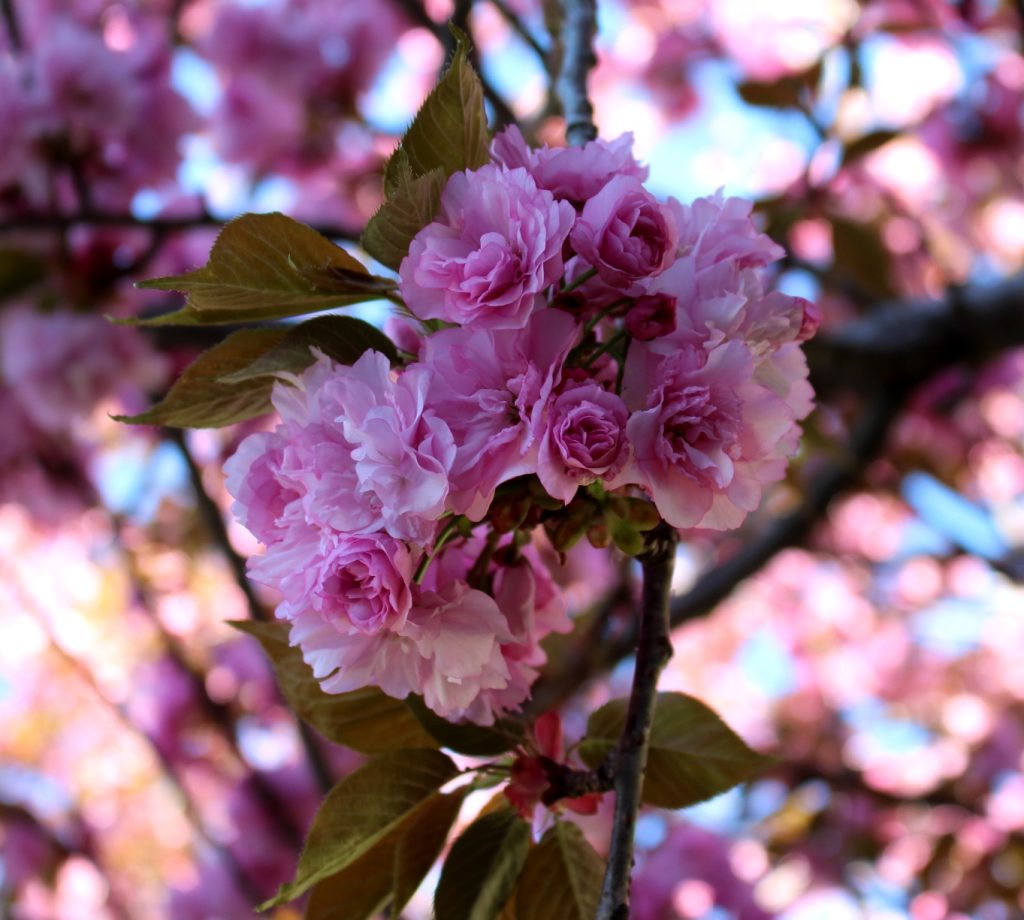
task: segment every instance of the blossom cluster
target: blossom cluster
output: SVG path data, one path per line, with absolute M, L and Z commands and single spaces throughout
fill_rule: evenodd
M 31 29 L 24 46 L 0 54 L 0 146 L 5 152 L 0 164 L 0 193 L 19 193 L 12 201 L 36 208 L 67 206 L 77 198 L 79 207 L 126 208 L 137 190 L 174 179 L 179 160 L 177 142 L 199 123 L 184 98 L 171 87 L 172 53 L 159 19 L 128 10 L 109 20 L 105 33 L 69 17 L 50 19 L 38 12 L 41 20 L 30 19 Z
M 568 626 L 561 598 L 532 540 L 536 516 L 499 528 L 489 515 L 499 487 L 525 476 L 539 480 L 548 514 L 563 512 L 581 491 L 599 504 L 613 494 L 651 501 L 662 519 L 676 528 L 734 528 L 758 503 L 764 485 L 780 478 L 812 399 L 800 343 L 817 325 L 810 303 L 767 290 L 764 268 L 783 254 L 751 221 L 749 203 L 717 195 L 688 205 L 660 202 L 643 185 L 647 172 L 633 157 L 630 136 L 571 149 L 531 149 L 514 127 L 494 139 L 491 163 L 450 177 L 436 218 L 416 235 L 400 268 L 400 292 L 409 312 L 392 329 L 406 361 L 394 368 L 380 352 L 366 352 L 353 366 L 340 366 L 320 353 L 311 368 L 274 385 L 277 429 L 249 436 L 226 467 L 236 515 L 267 547 L 250 565 L 253 578 L 281 592 L 278 615 L 291 622 L 291 635 L 327 692 L 373 685 L 396 697 L 418 692 L 438 714 L 487 724 L 522 705 L 544 659 L 539 640 Z

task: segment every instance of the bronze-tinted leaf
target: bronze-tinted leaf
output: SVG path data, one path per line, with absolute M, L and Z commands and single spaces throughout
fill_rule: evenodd
M 278 622 L 231 621 L 232 626 L 255 637 L 261 644 L 271 660 L 279 686 L 289 706 L 302 718 L 328 739 L 363 753 L 374 754 L 410 748 L 438 747 L 437 742 L 424 730 L 403 701 L 387 696 L 377 688 L 368 687 L 342 694 L 326 694 L 302 657 L 301 650 L 288 644 L 288 625 Z
M 163 277 L 142 282 L 139 287 L 181 291 L 189 295 L 185 309 L 144 322 L 149 325 L 246 322 L 294 316 L 378 298 L 394 290 L 393 282 L 369 274 L 359 261 L 312 228 L 278 213 L 244 215 L 226 224 L 214 244 L 206 266 L 184 275 Z
M 516 889 L 517 920 L 591 920 L 595 915 L 600 897 L 604 870 L 604 861 L 587 841 L 578 826 L 565 821 L 558 821 L 545 834 L 538 846 L 532 849 L 526 861 Z
M 433 220 L 440 207 L 440 198 L 446 179 L 445 174 L 438 168 L 415 178 L 410 177 L 393 192 L 367 224 L 361 239 L 364 249 L 378 261 L 397 272 L 412 239 L 425 226 Z
M 517 723 L 510 721 L 500 721 L 493 727 L 482 726 L 469 723 L 452 723 L 439 716 L 427 707 L 420 696 L 409 696 L 406 702 L 415 717 L 431 736 L 444 747 L 457 752 L 473 756 L 489 756 L 503 753 L 515 746 L 522 737 L 522 727 Z
M 479 818 L 456 840 L 445 862 L 435 896 L 435 920 L 491 920 L 500 913 L 515 886 L 530 847 L 530 829 L 528 824 L 509 808 L 502 808 Z
M 116 416 L 116 420 L 134 424 L 145 424 L 175 427 L 221 427 L 266 413 L 271 410 L 270 397 L 273 381 L 270 377 L 262 381 L 225 382 L 224 378 L 245 370 L 267 352 L 282 342 L 287 334 L 287 329 L 278 327 L 241 330 L 199 355 L 177 380 L 163 399 L 144 413 L 133 416 Z
M 754 777 L 771 763 L 771 759 L 752 750 L 727 726 L 715 712 L 697 699 L 682 693 L 659 693 L 657 698 L 643 796 L 643 802 L 667 808 L 682 808 L 704 801 Z M 579 748 L 580 754 L 586 763 L 594 768 L 621 737 L 629 701 L 622 699 L 610 702 L 591 715 L 585 737 Z
M 409 181 L 439 169 L 445 177 L 457 171 L 477 168 L 489 162 L 489 137 L 482 85 L 468 58 L 468 41 L 463 33 L 453 29 L 458 44 L 452 60 L 442 77 L 427 97 L 388 163 L 385 172 L 385 192 L 389 197 Z
M 434 793 L 459 773 L 458 768 L 444 755 L 435 750 L 416 749 L 396 751 L 379 756 L 339 782 L 325 798 L 315 817 L 298 864 L 294 881 L 282 887 L 278 893 L 260 908 L 265 909 L 298 897 L 318 882 L 344 870 L 382 843 L 398 828 L 413 818 L 420 809 L 428 807 Z
M 247 367 L 220 379 L 226 383 L 235 383 L 273 376 L 285 372 L 298 373 L 315 361 L 310 348 L 315 347 L 340 364 L 354 364 L 366 350 L 375 350 L 385 354 L 391 363 L 397 360 L 397 352 L 394 345 L 386 335 L 365 321 L 352 317 L 331 315 L 319 317 L 288 327 L 284 337 Z

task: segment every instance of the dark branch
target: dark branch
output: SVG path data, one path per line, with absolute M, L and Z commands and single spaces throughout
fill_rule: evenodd
M 213 541 L 227 562 L 237 585 L 246 599 L 252 619 L 262 621 L 270 619 L 268 613 L 257 597 L 246 573 L 245 561 L 233 547 L 220 509 L 207 492 L 202 479 L 202 472 L 188 446 L 183 431 L 176 429 L 166 429 L 168 439 L 177 447 L 186 465 L 198 511 Z
M 510 26 L 531 49 L 540 61 L 545 70 L 549 69 L 550 63 L 548 52 L 528 28 L 522 20 L 507 4 L 504 0 L 490 0 L 491 3 Z
M 6 217 L 0 227 L 0 233 L 39 229 L 56 229 L 63 230 L 78 224 L 143 229 L 163 234 L 187 231 L 202 228 L 218 228 L 228 221 L 206 213 L 183 217 L 169 217 L 141 218 L 133 215 L 90 212 L 71 214 L 28 214 Z M 358 242 L 359 234 L 358 230 L 331 225 L 312 225 L 315 230 L 328 238 L 350 242 Z
M 648 550 L 641 559 L 643 570 L 643 593 L 640 628 L 632 690 L 624 729 L 617 751 L 613 753 L 615 805 L 608 861 L 596 918 L 600 920 L 627 920 L 636 822 L 640 805 L 656 699 L 657 680 L 672 652 L 669 634 L 669 600 L 677 537 L 674 529 L 662 524 L 648 536 Z
M 562 59 L 557 81 L 557 90 L 562 106 L 566 123 L 566 141 L 571 145 L 582 145 L 597 138 L 597 130 L 593 120 L 593 109 L 587 93 L 587 81 L 590 70 L 598 63 L 592 46 L 597 31 L 596 14 L 596 0 L 563 0 Z
M 924 302 L 897 301 L 881 304 L 865 316 L 809 341 L 805 346 L 813 384 L 819 395 L 841 389 L 859 390 L 918 384 L 946 367 L 988 359 L 1010 347 L 1024 344 L 1024 275 L 1018 275 L 994 285 L 953 288 L 940 300 Z
M 20 51 L 23 47 L 23 42 L 18 17 L 14 5 L 14 0 L 0 0 L 0 7 L 11 46 L 14 51 Z

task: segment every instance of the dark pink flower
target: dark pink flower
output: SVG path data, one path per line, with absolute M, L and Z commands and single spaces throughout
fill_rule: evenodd
M 647 341 L 670 334 L 676 327 L 676 314 L 677 298 L 664 292 L 638 297 L 625 316 L 625 327 L 630 336 L 637 341 Z
M 535 471 L 547 406 L 559 381 L 566 356 L 577 338 L 578 328 L 573 318 L 560 310 L 545 309 L 537 312 L 524 330 L 490 330 L 476 326 L 444 330 L 426 339 L 422 363 L 434 373 L 426 408 L 449 426 L 457 449 L 450 473 L 452 491 L 449 501 L 452 508 L 478 521 L 487 511 L 496 487 L 506 480 Z
M 567 388 L 554 400 L 549 411 L 547 428 L 540 447 L 536 472 L 549 495 L 570 502 L 579 485 L 585 485 L 598 479 L 613 480 L 627 461 L 629 451 L 625 428 L 629 412 L 619 396 L 594 383 Z
M 569 239 L 575 251 L 596 269 L 599 277 L 609 284 L 629 289 L 638 280 L 658 274 L 670 265 L 676 253 L 677 233 L 671 212 L 651 195 L 635 177 L 620 176 L 609 181 L 597 195 L 587 201 Z
M 400 265 L 401 293 L 412 312 L 422 319 L 434 319 L 492 329 L 509 329 L 525 327 L 531 314 L 544 303 L 542 292 L 560 278 L 563 270 L 562 247 L 575 217 L 573 209 L 538 187 L 525 170 L 489 165 L 477 170 L 457 173 L 450 178 L 442 196 L 440 218 L 420 231 L 411 243 L 409 253 Z

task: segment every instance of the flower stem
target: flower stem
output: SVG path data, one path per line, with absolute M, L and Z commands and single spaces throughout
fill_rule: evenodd
M 454 515 L 443 528 L 436 539 L 432 550 L 424 555 L 420 561 L 413 577 L 414 583 L 421 584 L 432 561 L 456 531 L 458 524 L 458 518 Z
M 629 337 L 625 332 L 620 330 L 593 352 L 581 363 L 580 367 L 585 368 L 591 365 L 601 356 L 606 353 L 614 347 L 620 342 Z
M 583 272 L 563 288 L 561 293 L 569 293 L 575 290 L 581 286 L 596 275 L 596 268 L 589 268 Z

